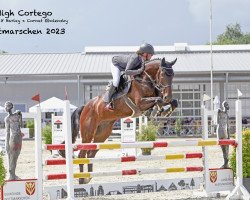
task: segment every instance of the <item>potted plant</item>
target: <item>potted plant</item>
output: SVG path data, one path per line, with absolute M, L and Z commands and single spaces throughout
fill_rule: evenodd
M 155 125 L 152 121 L 149 121 L 147 125 L 143 125 L 141 131 L 137 136 L 137 140 L 140 141 L 154 141 L 156 140 L 157 132 L 159 128 L 159 125 Z M 142 155 L 151 155 L 152 148 L 142 148 Z
M 250 152 L 250 129 L 244 129 L 242 133 L 242 150 L 243 168 L 243 184 L 248 191 L 250 192 Z M 230 167 L 233 169 L 234 173 L 236 172 L 236 148 L 234 148 L 233 152 L 230 157 L 229 160 Z

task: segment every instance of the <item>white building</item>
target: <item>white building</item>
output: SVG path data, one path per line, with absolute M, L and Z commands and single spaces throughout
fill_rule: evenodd
M 84 104 L 97 95 L 103 93 L 108 82 L 111 78 L 110 65 L 111 59 L 114 55 L 131 53 L 136 51 L 138 47 L 119 46 L 115 47 L 86 47 L 84 52 L 80 53 L 63 53 L 19 54 L 4 54 L 0 55 L 0 103 L 2 107 L 7 100 L 14 102 L 15 108 L 24 111 L 28 111 L 28 108 L 37 103 L 30 100 L 35 94 L 40 93 L 42 101 L 54 96 L 65 100 L 65 87 L 68 94 L 68 99 L 75 105 L 80 105 Z M 205 45 L 197 46 L 190 46 L 184 43 L 171 46 L 155 46 L 156 53 L 155 58 L 160 58 L 164 57 L 168 60 L 179 59 L 174 66 L 175 76 L 173 81 L 174 97 L 179 100 L 179 107 L 175 115 L 187 116 L 189 117 L 200 116 L 200 110 L 203 94 L 210 95 L 210 46 Z M 243 102 L 243 116 L 250 117 L 250 45 L 226 45 L 220 46 L 215 45 L 213 48 L 213 96 L 219 96 L 221 102 L 226 99 L 230 102 L 230 115 L 234 116 L 234 101 L 236 98 L 236 88 L 240 89 L 243 94 L 242 98 Z

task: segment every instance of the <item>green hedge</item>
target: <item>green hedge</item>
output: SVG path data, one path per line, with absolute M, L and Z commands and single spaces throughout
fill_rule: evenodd
M 242 134 L 242 148 L 243 166 L 243 177 L 246 178 L 250 178 L 250 129 L 245 129 Z M 230 162 L 230 166 L 234 171 L 235 174 L 236 170 L 236 148 L 234 148 L 232 155 L 231 155 L 229 160 Z
M 51 126 L 47 125 L 42 129 L 42 133 L 43 139 L 45 144 L 52 144 L 52 130 Z
M 0 155 L 0 186 L 3 186 L 6 176 L 6 170 L 4 166 L 3 158 L 3 154 L 1 152 Z
M 34 138 L 34 120 L 27 120 L 26 125 L 27 128 L 29 128 L 29 136 L 30 138 Z

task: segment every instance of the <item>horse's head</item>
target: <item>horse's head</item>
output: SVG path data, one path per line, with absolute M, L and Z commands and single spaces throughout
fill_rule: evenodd
M 164 102 L 168 103 L 171 101 L 172 97 L 172 82 L 174 75 L 174 71 L 172 67 L 175 63 L 178 60 L 176 59 L 171 62 L 166 61 L 165 58 L 163 58 L 157 62 L 153 62 L 150 67 L 146 65 L 146 66 L 145 70 L 148 74 L 154 81 L 154 86 L 161 92 L 162 96 Z M 149 64 L 150 65 L 151 61 Z
M 165 61 L 165 59 L 164 57 L 161 61 L 161 65 L 158 72 L 158 83 L 161 91 L 163 95 L 163 100 L 168 103 L 171 101 L 172 97 L 172 82 L 174 75 L 174 71 L 172 67 L 176 62 L 177 60 L 177 58 L 171 62 Z

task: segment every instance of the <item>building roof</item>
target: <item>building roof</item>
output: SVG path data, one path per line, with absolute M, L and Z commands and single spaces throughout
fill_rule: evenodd
M 29 108 L 29 112 L 35 112 L 37 107 L 39 106 L 41 108 L 41 112 L 63 112 L 64 102 L 64 101 L 60 99 L 55 97 L 52 97 L 40 103 Z M 70 103 L 70 109 L 72 113 L 77 107 L 71 104 Z
M 134 52 L 139 48 L 135 46 L 130 47 L 128 46 L 121 46 L 113 47 L 107 46 L 109 47 L 86 47 L 84 53 L 46 53 L 14 54 L 0 54 L 0 76 L 5 77 L 11 76 L 32 75 L 87 75 L 94 74 L 99 75 L 110 74 L 110 64 L 113 56 L 119 54 L 126 54 Z M 209 45 L 199 45 L 189 46 L 185 43 L 179 43 L 172 46 L 156 46 L 155 49 L 156 53 L 155 58 L 160 58 L 164 57 L 168 60 L 172 60 L 178 57 L 178 60 L 174 67 L 177 73 L 193 72 L 194 73 L 205 73 L 210 72 L 211 67 L 210 63 L 211 57 Z M 213 45 L 213 70 L 216 72 L 250 72 L 250 45 Z

